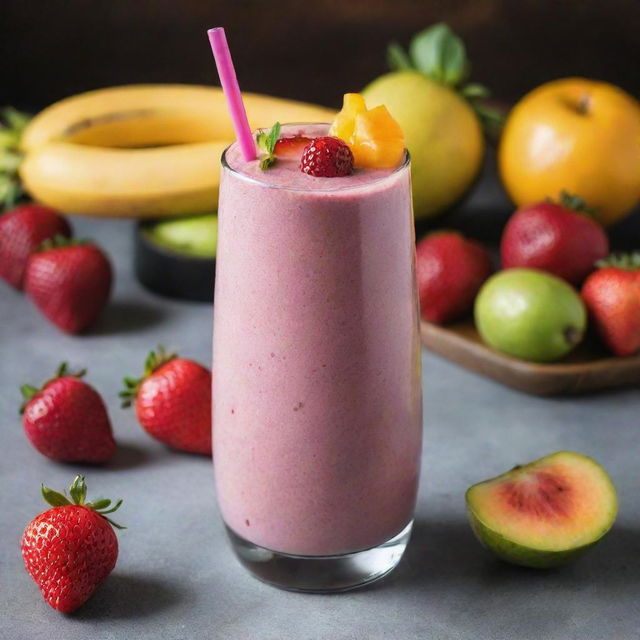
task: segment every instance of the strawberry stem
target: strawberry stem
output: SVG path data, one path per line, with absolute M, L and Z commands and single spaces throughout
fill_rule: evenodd
M 36 394 L 46 387 L 50 383 L 57 379 L 65 377 L 73 377 L 80 378 L 87 374 L 87 369 L 82 369 L 74 373 L 69 370 L 67 362 L 62 362 L 58 367 L 54 376 L 46 381 L 40 388 L 27 384 L 21 385 L 20 389 L 23 399 L 22 403 L 19 410 L 19 414 L 23 414 L 26 407 Z
M 593 217 L 597 213 L 598 209 L 593 207 L 588 206 L 585 200 L 577 194 L 573 194 L 563 189 L 560 193 L 558 202 L 562 207 Z M 553 200 L 549 199 L 552 203 Z
M 54 237 L 45 239 L 40 245 L 37 250 L 39 252 L 50 250 L 56 248 L 79 246 L 90 244 L 94 244 L 90 240 L 86 239 L 71 238 L 57 233 Z
M 43 484 L 41 488 L 42 495 L 46 502 L 54 507 L 67 506 L 74 504 L 91 509 L 102 516 L 113 526 L 118 529 L 124 529 L 126 528 L 106 517 L 106 515 L 115 512 L 121 505 L 124 500 L 120 499 L 111 507 L 111 500 L 107 499 L 100 499 L 94 502 L 86 502 L 87 488 L 85 481 L 84 476 L 77 475 L 74 479 L 69 489 L 69 493 L 71 497 L 72 502 L 63 494 L 47 487 Z
M 612 254 L 606 258 L 596 262 L 597 267 L 602 268 L 611 267 L 628 271 L 635 271 L 640 270 L 640 251 L 627 254 Z
M 167 352 L 163 345 L 158 345 L 157 351 L 150 351 L 145 361 L 143 377 L 139 378 L 135 378 L 127 376 L 123 378 L 124 389 L 117 395 L 122 399 L 121 408 L 129 408 L 137 396 L 141 385 L 143 381 L 161 367 L 177 357 L 177 353 L 171 353 Z

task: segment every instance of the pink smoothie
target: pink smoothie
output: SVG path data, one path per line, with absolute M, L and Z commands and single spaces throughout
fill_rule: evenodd
M 226 524 L 244 539 L 276 551 L 304 555 L 336 555 L 377 546 L 397 534 L 412 520 L 418 482 L 422 424 L 421 408 L 420 353 L 414 269 L 414 244 L 409 164 L 394 170 L 362 170 L 343 178 L 313 178 L 300 172 L 297 160 L 280 160 L 266 172 L 244 161 L 236 144 L 227 151 L 220 192 L 219 234 L 214 311 L 214 456 L 218 501 Z M 326 125 L 289 126 L 282 129 L 285 136 L 303 130 L 310 136 L 326 134 Z

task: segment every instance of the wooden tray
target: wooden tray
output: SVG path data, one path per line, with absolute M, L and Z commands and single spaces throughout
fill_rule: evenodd
M 471 321 L 443 327 L 423 321 L 421 325 L 422 342 L 427 349 L 468 369 L 519 390 L 536 395 L 577 394 L 631 385 L 640 388 L 640 355 L 625 358 L 608 356 L 598 345 L 587 342 L 560 362 L 544 364 L 526 362 L 492 350 L 483 343 Z

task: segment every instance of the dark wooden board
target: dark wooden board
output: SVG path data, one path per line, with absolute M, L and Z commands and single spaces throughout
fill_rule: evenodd
M 595 342 L 587 341 L 563 360 L 553 363 L 530 363 L 495 351 L 483 343 L 471 321 L 443 327 L 423 321 L 421 325 L 422 342 L 427 349 L 447 359 L 476 373 L 486 376 L 513 388 L 536 395 L 580 394 L 618 387 L 633 386 L 640 388 L 640 355 L 625 358 L 608 356 Z

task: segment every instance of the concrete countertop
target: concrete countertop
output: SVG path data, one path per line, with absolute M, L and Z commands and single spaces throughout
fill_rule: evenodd
M 147 351 L 160 342 L 190 357 L 210 365 L 211 309 L 209 305 L 165 300 L 145 291 L 132 277 L 132 223 L 78 219 L 73 221 L 79 236 L 92 236 L 109 252 L 116 270 L 116 285 L 111 304 L 97 326 L 81 337 L 64 336 L 35 310 L 28 299 L 0 282 L 0 413 L 2 429 L 0 539 L 0 639 L 5 640 L 209 639 L 240 640 L 511 640 L 630 640 L 640 638 L 640 424 L 640 392 L 629 389 L 581 398 L 540 398 L 524 395 L 467 372 L 435 356 L 424 353 L 424 460 L 414 536 L 400 567 L 384 581 L 364 590 L 332 596 L 304 595 L 278 591 L 251 578 L 233 558 L 216 508 L 211 462 L 205 458 L 172 452 L 145 435 L 131 412 L 120 409 L 117 395 L 123 375 L 139 375 Z M 621 510 L 615 528 L 591 553 L 568 567 L 548 572 L 521 569 L 501 563 L 477 543 L 465 519 L 464 492 L 469 485 L 521 463 L 567 447 L 594 456 L 610 471 L 620 494 Z M 76 473 L 85 473 L 90 496 L 124 497 L 117 520 L 129 528 L 119 533 L 120 555 L 115 571 L 85 606 L 72 615 L 59 614 L 46 605 L 23 567 L 18 545 L 24 525 L 45 508 L 38 491 L 41 481 L 58 490 L 68 486 Z M 17 412 L 20 401 L 18 388 L 23 382 L 42 383 L 62 360 L 89 368 L 87 380 L 100 391 L 107 402 L 120 451 L 112 463 L 103 468 L 54 464 L 34 451 L 24 437 Z M 494 238 L 507 209 L 493 184 L 484 184 L 460 214 L 449 221 L 487 239 Z M 615 232 L 621 244 L 640 243 L 636 218 Z

